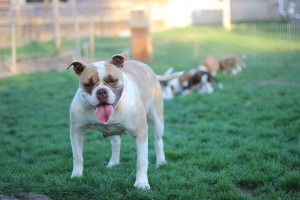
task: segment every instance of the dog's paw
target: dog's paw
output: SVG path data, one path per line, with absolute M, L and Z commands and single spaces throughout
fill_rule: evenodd
M 111 162 L 111 161 L 107 164 L 106 168 L 111 168 L 120 164 L 119 162 Z
M 150 189 L 150 186 L 148 182 L 140 182 L 136 181 L 134 185 L 134 187 L 138 188 L 139 189 L 146 190 Z
M 162 165 L 168 164 L 167 163 L 167 161 L 165 160 L 160 160 L 162 161 L 157 161 L 156 164 L 157 169 L 158 168 Z
M 81 177 L 83 173 L 82 174 L 82 170 L 73 170 L 72 173 L 71 178 L 80 177 Z

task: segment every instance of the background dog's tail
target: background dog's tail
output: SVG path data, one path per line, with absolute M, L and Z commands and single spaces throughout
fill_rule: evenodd
M 183 71 L 179 72 L 178 72 L 166 75 L 156 75 L 157 79 L 160 81 L 165 81 L 170 80 L 176 78 L 177 78 L 183 74 L 185 72 Z
M 165 75 L 169 75 L 173 72 L 174 68 L 173 67 L 169 67 L 165 73 L 163 74 Z

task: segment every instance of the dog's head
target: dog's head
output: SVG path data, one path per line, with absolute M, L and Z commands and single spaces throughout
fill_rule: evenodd
M 186 73 L 181 75 L 177 78 L 170 80 L 168 84 L 168 87 L 170 87 L 173 93 L 173 94 L 177 94 L 182 92 L 184 89 L 186 85 L 185 86 L 186 81 L 190 79 L 192 77 L 192 73 L 190 72 L 188 73 Z
M 164 99 L 172 99 L 174 96 L 174 94 L 170 86 L 169 86 L 167 81 L 160 81 L 160 83 L 162 90 L 162 94 Z
M 125 54 L 117 54 L 110 58 L 109 60 L 100 62 L 93 63 L 88 65 L 80 62 L 73 62 L 69 65 L 68 70 L 72 65 L 75 72 L 79 77 L 79 85 L 82 97 L 95 109 L 95 113 L 99 120 L 103 122 L 107 122 L 113 112 L 116 105 L 122 94 L 124 86 L 122 71 L 124 65 L 124 61 L 129 57 Z
M 206 57 L 206 58 L 203 63 L 203 67 L 204 65 L 212 75 L 215 76 L 218 70 L 218 62 L 213 56 L 210 56 Z

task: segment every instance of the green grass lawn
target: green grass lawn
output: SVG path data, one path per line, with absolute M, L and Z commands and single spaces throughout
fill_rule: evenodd
M 216 89 L 213 94 L 207 95 L 194 93 L 187 96 L 178 96 L 170 101 L 165 101 L 165 151 L 168 164 L 156 170 L 155 163 L 155 155 L 152 132 L 149 135 L 149 168 L 148 173 L 151 190 L 143 191 L 134 188 L 136 164 L 136 156 L 133 139 L 129 134 L 122 136 L 121 165 L 110 169 L 105 168 L 111 154 L 110 139 L 104 137 L 96 131 L 87 131 L 84 152 L 84 177 L 71 179 L 72 163 L 72 155 L 69 137 L 69 106 L 78 85 L 77 76 L 71 71 L 59 72 L 55 71 L 34 73 L 29 75 L 19 75 L 0 80 L 0 194 L 12 194 L 30 192 L 44 194 L 54 199 L 160 199 L 164 200 L 175 199 L 267 199 L 282 199 L 293 200 L 300 199 L 300 147 L 299 143 L 300 123 L 300 67 L 258 67 L 249 65 L 244 71 L 236 76 L 228 75 L 217 76 L 226 87 L 222 90 Z M 155 44 L 155 60 L 150 64 L 157 73 L 162 73 L 168 66 L 173 66 L 178 70 L 196 67 L 197 61 L 188 50 L 189 46 L 184 44 L 195 40 L 197 28 L 187 28 L 156 34 L 166 44 Z M 171 42 L 180 36 L 185 42 Z

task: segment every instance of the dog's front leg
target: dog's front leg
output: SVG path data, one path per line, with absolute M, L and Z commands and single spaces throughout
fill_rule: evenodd
M 119 164 L 120 162 L 120 153 L 121 139 L 119 135 L 115 135 L 117 136 L 111 136 L 112 155 L 111 156 L 110 160 L 107 166 L 107 168 L 110 168 L 114 166 Z
M 83 129 L 79 128 L 75 128 L 74 125 L 71 125 L 70 130 L 70 137 L 72 149 L 73 157 L 73 169 L 72 173 L 71 178 L 78 177 L 82 176 L 83 170 L 83 155 L 82 155 L 84 144 L 84 137 L 85 133 Z
M 134 186 L 140 189 L 150 189 L 150 185 L 149 185 L 147 173 L 148 167 L 148 137 L 147 130 L 146 128 L 146 132 L 136 137 L 135 140 L 137 155 L 137 167 L 136 180 Z

